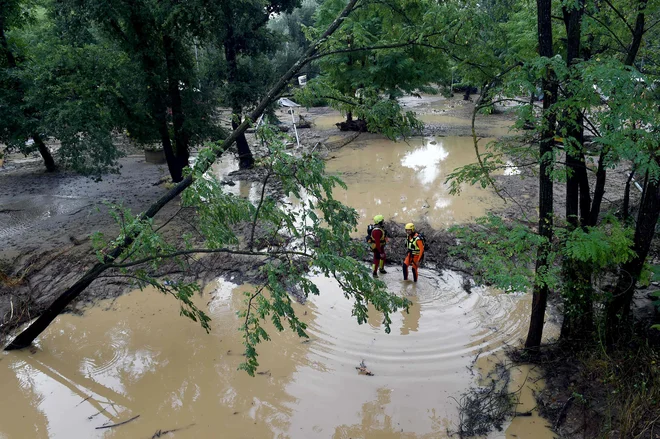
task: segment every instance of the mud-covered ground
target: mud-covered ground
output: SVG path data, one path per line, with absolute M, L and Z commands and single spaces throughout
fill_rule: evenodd
M 167 190 L 168 173 L 165 166 L 148 164 L 135 149 L 127 148 L 128 156 L 120 160 L 122 166 L 120 175 L 108 175 L 100 183 L 69 172 L 46 173 L 38 158 L 7 157 L 0 169 L 0 336 L 37 315 L 96 262 L 89 236 L 99 230 L 111 238 L 119 231 L 109 214 L 106 203 L 122 204 L 134 213 L 144 210 Z M 470 120 L 473 104 L 458 98 L 450 100 L 436 96 L 423 99 L 408 98 L 402 103 L 412 110 L 429 117 L 423 135 L 450 136 L 471 136 Z M 187 269 L 176 266 L 165 267 L 160 274 L 199 280 L 205 282 L 224 274 L 235 281 L 252 280 L 259 276 L 258 267 L 251 261 L 224 254 L 190 259 Z M 521 179 L 502 176 L 494 177 L 508 202 L 498 214 L 509 219 L 524 220 L 536 225 L 538 184 L 534 169 L 522 167 L 520 173 Z M 433 249 L 425 259 L 425 267 L 439 270 L 448 268 L 465 273 L 464 287 L 469 293 L 470 277 L 462 262 L 449 257 L 447 250 L 455 241 L 445 230 L 434 230 L 428 225 L 418 224 L 418 228 L 424 229 Z M 359 140 L 361 135 L 356 133 L 342 133 L 331 127 L 314 127 L 297 131 L 305 148 L 323 150 L 329 154 L 351 142 Z M 126 279 L 109 272 L 91 284 L 73 308 L 98 299 L 115 297 L 133 288 Z M 166 237 L 176 237 L 195 230 L 189 215 L 178 213 L 179 204 L 173 201 L 155 217 L 155 225 L 167 224 L 162 231 Z M 603 211 L 620 209 L 627 169 L 610 170 Z M 493 131 L 514 118 L 509 112 L 488 116 L 479 116 L 477 135 L 491 138 Z M 392 239 L 388 249 L 388 260 L 397 265 L 403 258 L 403 224 L 388 223 Z M 543 397 L 558 405 L 563 404 L 571 397 L 561 382 L 550 380 L 548 389 Z M 336 114 L 328 108 L 313 108 L 299 112 L 309 121 Z M 240 171 L 225 176 L 226 181 L 253 180 L 260 178 L 256 171 Z M 558 183 L 555 187 L 555 210 L 560 218 L 563 214 L 563 186 Z M 644 292 L 639 294 L 639 309 L 648 309 L 649 300 Z M 561 414 L 563 424 L 579 415 L 569 412 Z M 631 205 L 635 206 L 639 196 L 638 190 L 633 188 Z M 285 122 L 289 116 L 281 112 L 280 119 Z M 249 140 L 258 149 L 253 137 L 249 135 Z M 444 117 L 453 122 L 443 122 Z

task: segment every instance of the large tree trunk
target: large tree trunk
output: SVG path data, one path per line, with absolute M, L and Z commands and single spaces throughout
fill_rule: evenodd
M 38 149 L 40 154 L 43 158 L 46 169 L 49 172 L 53 172 L 57 170 L 57 166 L 55 164 L 54 158 L 38 133 L 33 133 L 32 137 Z
M 230 26 L 227 30 L 227 36 L 224 42 L 225 56 L 228 68 L 228 79 L 230 84 L 235 84 L 238 80 L 238 72 L 236 44 L 232 37 L 233 31 Z M 254 165 L 254 158 L 245 135 L 241 134 L 237 139 L 237 146 L 240 169 L 251 169 Z M 243 122 L 242 115 L 242 106 L 237 102 L 232 102 L 232 128 L 235 129 Z M 226 15 L 230 12 L 226 10 Z
M 69 288 L 65 291 L 31 325 L 17 336 L 4 350 L 22 349 L 30 345 L 71 302 L 77 297 L 102 273 L 109 268 L 115 259 L 125 250 L 129 247 L 137 236 L 130 234 L 124 237 L 123 241 L 110 251 L 102 262 L 97 263 Z M 302 56 L 272 88 L 260 102 L 250 115 L 251 120 L 256 120 L 263 112 L 277 97 L 289 82 L 310 59 L 320 45 L 324 41 L 341 26 L 345 18 L 355 7 L 357 0 L 350 0 L 345 8 L 316 42 L 308 48 Z M 151 206 L 141 217 L 146 218 L 152 218 L 167 204 L 179 195 L 193 183 L 193 177 L 189 175 Z M 216 158 L 221 156 L 250 125 L 245 120 L 223 143 L 216 151 Z M 207 170 L 213 165 L 214 159 L 199 163 L 203 170 Z
M 167 121 L 167 108 L 165 104 L 161 102 L 154 105 L 155 118 L 158 126 L 158 131 L 161 138 L 161 142 L 172 181 L 177 183 L 183 181 L 183 168 L 177 158 L 172 144 Z M 155 96 L 151 99 L 162 101 L 164 97 L 160 96 Z M 151 93 L 157 93 L 155 90 Z
M 172 113 L 175 144 L 175 159 L 178 165 L 179 172 L 189 165 L 189 146 L 190 136 L 184 125 L 185 121 L 181 93 L 179 86 L 180 82 L 179 77 L 179 65 L 176 53 L 175 42 L 169 35 L 163 35 L 163 45 L 165 50 L 169 95 L 172 108 Z M 179 177 L 175 182 L 181 181 L 182 177 Z
M 566 218 L 569 230 L 574 230 L 579 227 L 586 227 L 591 206 L 590 191 L 584 152 L 583 119 L 579 111 L 566 110 L 563 115 L 564 125 L 567 140 L 566 157 L 567 180 L 566 185 Z M 590 265 L 571 258 L 565 258 L 562 263 L 564 318 L 560 335 L 562 339 L 574 338 L 590 334 L 593 326 L 592 269 Z M 567 37 L 567 62 L 570 72 L 570 81 L 579 81 L 580 73 L 576 65 L 580 57 L 581 49 L 581 27 L 584 8 L 584 2 L 579 0 L 576 4 L 562 7 L 562 11 Z M 571 94 L 565 98 L 570 99 Z
M 622 266 L 618 280 L 606 313 L 606 338 L 608 346 L 611 346 L 616 339 L 623 324 L 629 320 L 632 299 L 635 291 L 635 287 L 641 273 L 653 239 L 660 214 L 660 183 L 657 179 L 649 178 L 645 188 L 637 219 L 637 225 L 635 230 L 633 250 L 636 256 Z
M 630 314 L 630 308 L 635 286 L 639 278 L 648 253 L 660 212 L 659 189 L 658 181 L 647 178 L 643 193 L 635 231 L 633 248 L 635 256 L 621 267 L 619 277 L 612 298 L 606 306 L 606 322 L 605 333 L 606 343 L 610 348 L 616 339 L 623 323 L 627 321 Z M 624 63 L 629 66 L 633 65 L 640 47 L 644 33 L 645 21 L 645 11 L 648 0 L 639 0 L 635 27 L 632 31 L 632 41 Z M 625 189 L 629 193 L 630 188 L 630 179 Z
M 238 137 L 236 141 L 239 161 L 239 169 L 251 169 L 254 165 L 254 158 L 245 135 L 243 134 Z M 239 122 L 236 120 L 232 120 L 232 128 L 235 129 L 239 126 Z M 240 118 L 240 112 L 238 112 L 233 115 L 234 118 Z
M 140 51 L 140 61 L 144 70 L 148 87 L 148 98 L 151 115 L 155 123 L 155 127 L 158 131 L 168 167 L 172 180 L 177 183 L 182 181 L 183 168 L 177 159 L 175 150 L 172 144 L 172 139 L 169 131 L 167 107 L 168 93 L 164 85 L 166 78 L 161 74 L 163 70 L 162 61 L 162 54 L 158 50 L 148 51 Z M 149 38 L 149 30 L 150 26 L 146 23 L 137 3 L 132 3 L 131 7 L 130 24 L 135 34 L 136 45 L 147 47 L 153 43 Z M 165 40 L 161 40 L 164 51 L 166 49 Z M 166 63 L 165 69 L 169 71 Z
M 543 279 L 549 268 L 549 256 L 553 235 L 553 182 L 551 174 L 554 166 L 553 148 L 556 118 L 550 107 L 556 102 L 558 86 L 554 72 L 549 67 L 542 81 L 542 88 L 544 93 L 543 110 L 543 124 L 540 143 L 539 200 L 539 234 L 546 240 L 539 248 L 537 256 L 536 269 L 536 274 L 529 330 L 525 344 L 525 348 L 538 348 L 541 342 L 549 289 L 547 284 Z M 537 0 L 539 55 L 550 59 L 553 55 L 551 14 L 552 0 Z
M 648 1 L 649 0 L 639 0 L 638 5 L 638 13 L 636 19 L 635 27 L 633 31 L 633 37 L 632 42 L 626 57 L 625 64 L 629 66 L 632 66 L 636 58 L 637 53 L 638 53 L 645 30 L 644 31 L 645 23 L 645 11 Z

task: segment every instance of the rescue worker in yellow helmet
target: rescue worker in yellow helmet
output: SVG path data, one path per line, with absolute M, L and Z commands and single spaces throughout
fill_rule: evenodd
M 408 280 L 408 267 L 412 266 L 413 279 L 416 283 L 418 280 L 418 271 L 424 252 L 424 245 L 423 241 L 415 231 L 415 227 L 413 223 L 407 223 L 405 227 L 407 237 L 406 238 L 407 255 L 403 263 L 403 272 L 404 280 Z
M 373 218 L 374 222 L 373 228 L 371 230 L 369 240 L 373 253 L 373 276 L 374 278 L 378 277 L 377 270 L 382 274 L 386 274 L 388 272 L 384 269 L 385 259 L 386 261 L 385 247 L 388 240 L 387 233 L 384 228 L 384 219 L 383 215 L 377 215 Z

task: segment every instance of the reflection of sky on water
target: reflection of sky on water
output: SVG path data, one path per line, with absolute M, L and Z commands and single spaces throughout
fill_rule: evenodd
M 422 184 L 429 184 L 434 182 L 440 174 L 440 162 L 444 160 L 448 157 L 449 153 L 444 147 L 442 142 L 431 141 L 426 143 L 421 147 L 409 152 L 405 154 L 401 161 L 402 166 L 410 168 L 418 171 L 417 176 Z
M 519 175 L 521 172 L 518 167 L 516 167 L 513 163 L 513 162 L 508 160 L 505 165 L 505 169 L 502 174 L 506 176 Z

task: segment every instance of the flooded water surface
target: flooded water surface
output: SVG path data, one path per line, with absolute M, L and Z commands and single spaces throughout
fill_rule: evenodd
M 175 301 L 153 290 L 137 291 L 89 309 L 84 316 L 62 315 L 42 336 L 32 351 L 11 352 L 0 357 L 0 382 L 4 383 L 0 406 L 0 438 L 73 438 L 154 437 L 155 433 L 176 430 L 173 437 L 280 438 L 442 438 L 456 425 L 457 413 L 454 399 L 476 379 L 466 367 L 477 352 L 490 352 L 523 335 L 529 308 L 529 297 L 504 296 L 479 287 L 471 296 L 461 291 L 459 278 L 447 273 L 443 278 L 425 272 L 417 285 L 400 281 L 400 272 L 395 269 L 385 277 L 390 289 L 413 300 L 410 313 L 400 312 L 393 316 L 392 334 L 384 334 L 381 315 L 373 312 L 367 324 L 359 326 L 351 316 L 351 306 L 333 280 L 315 278 L 323 293 L 295 309 L 309 325 L 309 340 L 301 339 L 289 332 L 271 332 L 273 341 L 259 345 L 260 372 L 253 378 L 236 369 L 243 359 L 239 319 L 235 313 L 243 307 L 243 292 L 250 288 L 221 281 L 209 286 L 198 302 L 211 314 L 213 330 L 208 336 L 197 324 L 179 316 Z M 366 376 L 355 370 L 362 360 L 376 376 Z M 127 424 L 109 428 L 100 428 L 130 420 Z
M 238 312 L 244 308 L 244 293 L 252 287 L 219 280 L 207 286 L 197 302 L 212 318 L 212 333 L 206 334 L 198 324 L 180 316 L 176 301 L 153 290 L 135 291 L 111 301 L 101 302 L 81 315 L 60 315 L 30 350 L 0 354 L 0 439 L 29 438 L 302 438 L 403 438 L 430 439 L 450 437 L 458 421 L 457 398 L 478 380 L 478 370 L 470 367 L 477 354 L 486 360 L 507 344 L 517 344 L 527 331 L 531 296 L 509 295 L 477 286 L 470 295 L 461 288 L 461 277 L 446 271 L 441 275 L 422 269 L 419 284 L 403 282 L 401 270 L 393 266 L 383 278 L 391 292 L 409 298 L 413 306 L 392 316 L 392 333 L 386 335 L 380 314 L 372 310 L 367 324 L 359 325 L 351 315 L 351 305 L 334 280 L 314 278 L 322 294 L 294 307 L 300 318 L 309 325 L 309 339 L 271 329 L 272 341 L 259 345 L 259 373 L 253 378 L 236 369 L 244 359 Z M 425 220 L 435 228 L 468 221 L 501 204 L 490 189 L 464 187 L 460 197 L 450 195 L 445 179 L 455 168 L 475 161 L 471 137 L 425 137 L 397 143 L 366 134 L 360 141 L 330 154 L 327 171 L 341 176 L 350 189 L 335 191 L 336 198 L 357 209 L 366 225 L 376 213 L 401 222 Z M 552 437 L 541 418 L 515 419 L 507 431 L 490 437 Z M 255 200 L 261 192 L 261 183 L 238 182 L 227 191 Z M 215 165 L 213 172 L 222 180 L 238 166 L 228 158 Z M 367 376 L 356 369 L 362 362 L 375 376 Z M 525 394 L 525 403 L 532 404 L 531 391 Z
M 468 137 L 415 137 L 405 141 L 395 142 L 380 138 L 372 138 L 341 149 L 328 161 L 327 170 L 340 176 L 349 187 L 347 191 L 337 190 L 336 198 L 357 210 L 365 222 L 369 222 L 374 215 L 381 214 L 390 219 L 405 223 L 423 219 L 436 229 L 468 221 L 484 215 L 487 210 L 500 207 L 503 203 L 490 188 L 462 185 L 460 196 L 450 195 L 450 185 L 444 181 L 456 168 L 476 162 L 473 140 Z

